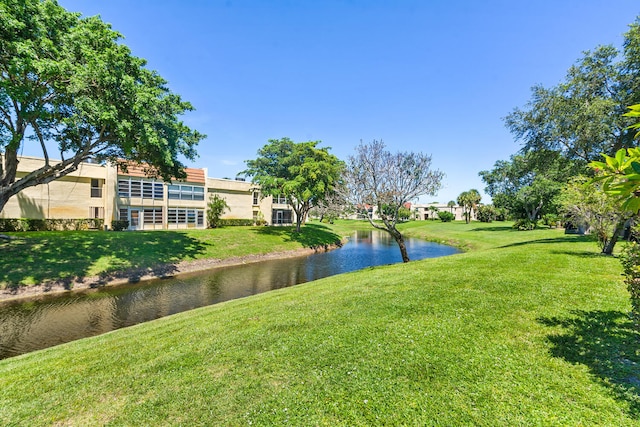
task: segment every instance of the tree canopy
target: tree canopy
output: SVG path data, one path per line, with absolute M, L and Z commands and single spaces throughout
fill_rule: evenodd
M 75 171 L 81 162 L 91 159 L 115 163 L 129 161 L 147 165 L 147 174 L 168 180 L 185 177 L 184 166 L 180 158 L 195 159 L 195 147 L 204 135 L 186 126 L 178 117 L 194 108 L 168 89 L 167 82 L 154 71 L 145 68 L 146 61 L 132 55 L 128 47 L 119 43 L 121 36 L 98 17 L 81 18 L 78 13 L 70 13 L 51 0 L 0 0 L 0 212 L 10 197 L 27 187 L 46 183 Z M 45 162 L 42 167 L 22 177 L 17 178 L 18 152 L 26 144 L 33 144 L 40 147 Z M 51 161 L 51 151 L 56 151 L 61 161 Z
M 622 52 L 610 45 L 598 47 L 592 51 L 587 51 L 568 71 L 564 81 L 554 87 L 548 88 L 539 85 L 532 87 L 532 97 L 524 109 L 517 108 L 505 118 L 506 125 L 515 137 L 523 143 L 522 154 L 538 151 L 558 151 L 566 158 L 584 163 L 599 159 L 601 153 L 613 156 L 619 149 L 633 147 L 633 132 L 628 129 L 631 120 L 623 116 L 626 106 L 640 102 L 640 21 L 636 20 L 625 34 Z
M 370 216 L 366 215 L 372 226 L 378 229 L 384 230 L 391 234 L 398 243 L 404 263 L 409 261 L 404 239 L 395 226 L 400 218 L 399 212 L 408 203 L 423 195 L 435 195 L 441 184 L 444 175 L 441 171 L 431 169 L 431 156 L 422 153 L 404 152 L 392 153 L 386 150 L 383 141 L 374 141 L 365 145 L 362 141 L 356 149 L 356 156 L 349 156 L 345 176 L 345 181 L 347 192 L 347 199 L 356 206 L 363 207 L 369 206 L 374 207 L 382 223 L 377 222 Z
M 523 155 L 514 155 L 507 161 L 501 160 L 496 162 L 492 170 L 478 172 L 482 179 L 487 185 L 485 191 L 491 196 L 496 207 L 508 210 L 511 216 L 521 219 L 525 218 L 531 221 L 536 221 L 539 216 L 548 213 L 556 213 L 555 199 L 569 178 L 575 174 L 575 163 L 564 158 L 557 151 L 541 150 L 536 152 L 529 152 Z
M 463 207 L 463 214 L 465 218 L 466 223 L 470 222 L 473 211 L 476 209 L 478 204 L 481 200 L 481 196 L 477 189 L 470 189 L 472 190 L 465 191 L 460 194 L 457 199 L 458 204 Z
M 258 157 L 253 160 L 246 161 L 247 168 L 244 173 L 252 178 L 253 182 L 260 185 L 262 195 L 284 196 L 292 207 L 296 215 L 296 228 L 298 232 L 310 209 L 331 195 L 340 183 L 344 163 L 335 156 L 329 153 L 329 147 L 318 148 L 319 141 L 312 141 L 297 143 L 285 137 L 281 139 L 272 139 L 258 151 Z

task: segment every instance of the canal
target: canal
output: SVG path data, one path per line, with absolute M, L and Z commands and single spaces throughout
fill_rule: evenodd
M 195 308 L 295 285 L 334 275 L 374 266 L 401 262 L 400 252 L 395 242 L 388 234 L 376 231 L 361 231 L 354 234 L 341 249 L 300 257 L 265 261 L 244 265 L 226 267 L 164 279 L 153 280 L 135 284 L 119 285 L 23 300 L 0 303 L 0 359 L 6 358 L 148 321 Z M 407 239 L 408 254 L 412 260 L 444 256 L 458 253 L 457 249 L 447 246 L 415 239 Z

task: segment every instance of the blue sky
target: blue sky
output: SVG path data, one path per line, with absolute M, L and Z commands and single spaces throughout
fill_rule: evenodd
M 471 188 L 485 189 L 477 172 L 491 168 L 497 159 L 506 159 L 521 147 L 504 126 L 502 118 L 528 101 L 533 84 L 556 85 L 582 53 L 604 43 L 621 47 L 623 34 L 640 13 L 640 4 L 634 0 L 545 0 L 529 1 L 469 0 L 397 1 L 277 0 L 270 1 L 210 0 L 59 0 L 61 6 L 88 16 L 99 15 L 125 36 L 122 42 L 167 80 L 170 88 L 195 106 L 196 110 L 184 117 L 186 123 L 208 136 L 198 147 L 199 157 L 191 166 L 208 168 L 209 177 L 234 177 L 269 139 L 288 137 L 298 142 L 318 139 L 336 155 L 345 160 L 362 140 L 382 139 L 390 151 L 418 151 L 432 155 L 433 167 L 445 172 L 444 186 L 436 196 L 422 197 L 423 202 L 455 200 L 460 193 Z

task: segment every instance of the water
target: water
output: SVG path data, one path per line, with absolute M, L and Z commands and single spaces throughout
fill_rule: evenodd
M 307 282 L 329 276 L 373 266 L 401 262 L 401 256 L 396 243 L 385 233 L 375 231 L 357 232 L 341 249 L 302 257 L 267 261 L 239 266 L 228 267 L 180 276 L 175 278 L 154 280 L 137 284 L 129 284 L 36 298 L 26 301 L 0 303 L 0 359 L 17 355 L 148 321 L 195 308 Z M 407 238 L 407 248 L 411 260 L 437 257 L 458 253 L 456 248 Z

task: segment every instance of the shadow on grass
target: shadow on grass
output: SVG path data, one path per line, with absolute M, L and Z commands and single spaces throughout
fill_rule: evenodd
M 610 255 L 603 254 L 602 252 L 595 251 L 561 251 L 555 250 L 550 252 L 551 254 L 564 255 L 574 256 L 587 259 L 592 258 L 610 257 Z
M 341 237 L 332 231 L 329 227 L 319 224 L 313 224 L 309 223 L 304 225 L 299 233 L 296 231 L 294 226 L 271 226 L 258 228 L 256 233 L 267 235 L 278 236 L 285 241 L 295 241 L 306 247 L 314 249 L 327 249 L 331 246 L 336 245 L 341 246 Z
M 169 231 L 106 232 L 100 231 L 68 231 L 64 232 L 26 232 L 15 235 L 15 240 L 0 247 L 2 254 L 0 258 L 0 281 L 17 290 L 22 284 L 37 284 L 45 282 L 49 285 L 56 284 L 71 288 L 73 281 L 82 281 L 95 270 L 97 265 L 99 270 L 104 264 L 104 271 L 99 275 L 102 281 L 114 278 L 125 278 L 133 282 L 138 281 L 143 275 L 150 274 L 162 276 L 174 273 L 180 260 L 194 258 L 205 249 L 204 244 L 184 233 Z
M 584 242 L 595 241 L 595 237 L 589 236 L 565 235 L 567 236 L 561 237 L 540 239 L 532 240 L 528 240 L 520 242 L 516 242 L 501 246 L 499 247 L 504 248 L 522 246 L 534 244 L 547 244 L 556 243 L 579 242 Z M 518 231 L 521 233 L 527 233 L 527 231 Z
M 518 231 L 513 228 L 513 227 L 504 225 L 506 226 L 501 226 L 481 227 L 475 228 L 470 230 L 470 231 L 479 232 L 485 231 L 494 232 L 501 232 L 508 231 L 513 232 Z
M 552 355 L 563 359 L 571 363 L 584 365 L 588 367 L 592 374 L 596 376 L 615 393 L 616 398 L 628 404 L 630 414 L 634 417 L 640 417 L 640 332 L 634 329 L 633 324 L 628 315 L 619 311 L 573 311 L 574 317 L 559 318 L 555 317 L 538 319 L 541 324 L 552 327 L 560 327 L 564 330 L 558 334 L 552 334 L 548 336 L 548 341 L 552 344 L 551 351 Z

